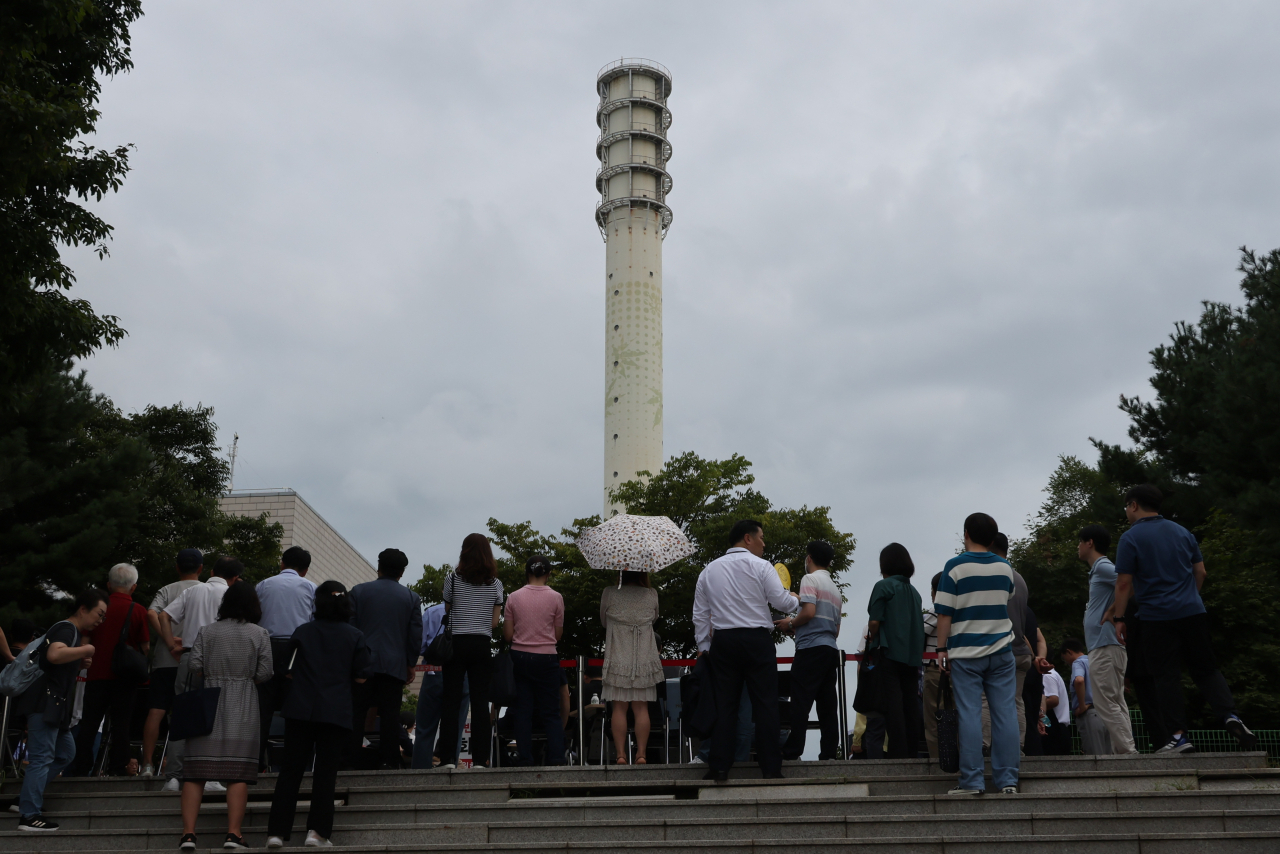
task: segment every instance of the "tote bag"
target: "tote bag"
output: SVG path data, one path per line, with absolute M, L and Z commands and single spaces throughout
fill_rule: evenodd
M 939 701 L 935 717 L 937 724 L 938 760 L 940 769 L 947 773 L 957 773 L 959 769 L 959 717 L 955 705 L 953 692 L 950 683 L 949 673 L 942 673 L 939 682 Z
M 424 662 L 431 665 L 442 665 L 447 663 L 453 658 L 454 650 L 448 615 L 446 614 L 442 619 L 441 631 L 432 639 L 424 654 Z
M 217 687 L 190 689 L 190 678 L 187 679 L 188 690 L 173 697 L 170 724 L 170 739 L 176 740 L 209 735 L 214 727 L 221 688 Z
M 882 713 L 884 709 L 883 695 L 885 688 L 885 658 L 882 650 L 878 648 L 869 648 L 864 651 L 858 665 L 857 682 L 853 706 L 856 711 L 865 715 L 869 713 Z

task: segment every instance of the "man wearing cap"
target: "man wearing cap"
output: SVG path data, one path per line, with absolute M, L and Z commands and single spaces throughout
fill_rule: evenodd
M 178 663 L 165 643 L 159 641 L 155 646 L 147 694 L 148 712 L 143 731 L 143 766 L 140 776 L 147 778 L 154 776 L 153 761 L 161 723 L 172 707 Z M 158 591 L 149 606 L 147 616 L 151 637 L 161 638 L 160 613 L 188 588 L 201 583 L 199 577 L 203 567 L 203 555 L 199 549 L 187 548 L 178 553 L 175 567 L 179 579 L 163 587 Z M 181 622 L 172 624 L 174 634 L 182 635 Z
M 236 583 L 244 570 L 243 564 L 235 558 L 223 555 L 217 561 L 207 582 L 189 587 L 159 613 L 160 629 L 164 644 L 178 661 L 175 692 L 182 693 L 189 687 L 196 688 L 201 684 L 188 684 L 188 663 L 189 652 L 202 628 L 215 622 L 222 599 L 230 585 Z M 180 792 L 182 761 L 185 751 L 185 741 L 170 741 L 164 791 Z M 226 790 L 220 783 L 211 780 L 205 783 L 205 791 L 220 792 Z M 175 623 L 182 625 L 182 634 L 178 635 L 173 629 Z

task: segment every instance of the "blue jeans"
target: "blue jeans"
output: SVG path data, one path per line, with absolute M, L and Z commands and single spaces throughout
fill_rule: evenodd
M 532 736 L 535 716 L 542 720 L 546 737 L 546 747 L 544 761 L 546 765 L 564 765 L 564 728 L 561 716 L 561 673 L 558 655 L 530 653 L 525 651 L 510 650 L 516 691 L 515 718 L 515 731 L 520 765 L 533 765 Z
M 744 685 L 740 701 L 735 748 L 735 762 L 744 763 L 749 761 L 752 744 L 754 740 L 755 730 L 751 701 Z M 702 741 L 698 755 L 704 762 L 709 762 L 712 738 L 707 738 Z
M 416 714 L 414 747 L 411 768 L 416 769 L 431 769 L 433 755 L 441 713 L 443 693 L 443 679 L 438 672 L 423 673 Z M 464 678 L 459 720 L 465 722 L 470 694 L 468 681 Z M 462 735 L 463 726 L 459 725 L 458 731 L 456 753 L 461 753 Z
M 1010 647 L 988 656 L 974 659 L 950 659 L 951 678 L 959 721 L 960 759 L 959 786 L 966 788 L 985 790 L 984 775 L 982 720 L 982 695 L 986 692 L 991 718 L 991 759 L 994 787 L 998 789 L 1018 784 L 1020 756 L 1019 732 L 1015 699 L 1015 660 Z
M 76 752 L 75 740 L 70 732 L 46 724 L 40 711 L 29 715 L 27 720 L 28 736 L 27 740 L 29 765 L 22 783 L 19 805 L 21 816 L 28 817 L 39 815 L 42 811 L 44 791 L 49 780 L 56 778 L 74 759 Z

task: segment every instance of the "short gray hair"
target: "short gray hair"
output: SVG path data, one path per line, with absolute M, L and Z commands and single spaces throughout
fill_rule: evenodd
M 108 577 L 108 585 L 109 589 L 126 593 L 138 580 L 138 572 L 135 566 L 127 563 L 120 563 L 110 569 Z

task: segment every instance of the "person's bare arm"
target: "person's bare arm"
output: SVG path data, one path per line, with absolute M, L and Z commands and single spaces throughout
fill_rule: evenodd
M 1046 711 L 1057 707 L 1060 702 L 1060 698 L 1056 695 L 1044 695 L 1044 707 Z
M 1036 643 L 1032 645 L 1036 651 L 1036 658 L 1043 660 L 1047 660 L 1047 643 L 1045 637 L 1037 626 L 1037 634 Z
M 937 638 L 938 658 L 940 669 L 945 673 L 949 673 L 949 654 L 946 648 L 948 642 L 952 620 L 951 615 L 937 615 Z
M 1206 570 L 1203 562 L 1199 562 L 1193 565 L 1193 569 L 1197 590 L 1201 590 L 1206 577 Z
M 880 621 L 874 620 L 870 620 L 868 624 L 868 631 L 867 636 L 869 641 L 874 640 L 878 637 L 879 630 L 882 625 Z
M 512 640 L 514 635 L 515 621 L 509 613 L 506 618 L 502 623 L 502 632 L 504 640 L 509 644 Z M 495 616 L 494 625 L 497 626 L 497 620 Z
M 492 623 L 492 627 L 497 627 L 500 621 L 502 606 L 495 605 L 493 608 Z
M 9 645 L 2 629 L 0 629 L 0 659 L 7 663 L 15 660 L 15 656 L 10 652 Z
M 1082 715 L 1090 705 L 1086 701 L 1085 684 L 1085 680 L 1083 676 L 1076 676 L 1073 681 L 1073 687 L 1077 701 L 1076 707 L 1078 711 L 1077 714 Z
M 558 643 L 562 639 L 564 631 L 564 627 L 562 623 L 561 625 L 558 625 L 554 627 L 555 638 Z
M 96 650 L 92 644 L 85 644 L 75 647 L 70 647 L 61 642 L 54 642 L 48 647 L 47 658 L 50 664 L 61 665 L 80 660 L 91 660 Z
M 160 634 L 163 641 L 175 659 L 180 657 L 183 646 L 183 639 L 172 634 L 172 620 L 167 612 L 161 611 L 158 616 L 159 628 Z
M 1116 623 L 1116 617 L 1123 617 L 1133 590 L 1132 576 L 1128 574 L 1118 574 L 1113 605 L 1105 611 L 1101 623 L 1112 623 L 1116 632 L 1117 638 L 1122 645 L 1126 645 L 1126 626 L 1123 619 Z
M 791 617 L 785 617 L 775 621 L 775 627 L 781 630 L 790 631 L 811 621 L 814 617 L 816 613 L 816 603 L 803 603 L 798 614 Z

